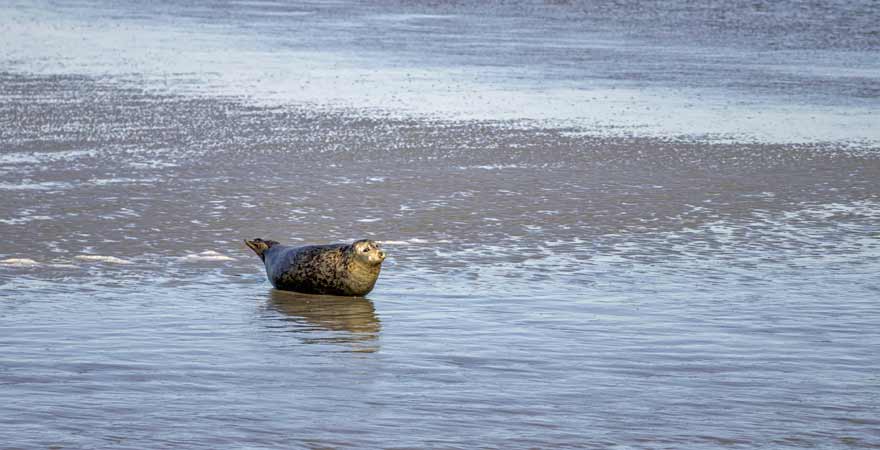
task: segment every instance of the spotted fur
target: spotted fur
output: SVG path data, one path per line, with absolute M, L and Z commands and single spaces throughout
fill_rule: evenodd
M 372 290 L 378 278 L 385 254 L 373 240 L 362 240 L 349 244 L 314 245 L 298 247 L 285 246 L 273 241 L 255 240 L 244 241 L 264 261 L 268 279 L 278 289 L 314 294 L 353 296 L 364 296 Z

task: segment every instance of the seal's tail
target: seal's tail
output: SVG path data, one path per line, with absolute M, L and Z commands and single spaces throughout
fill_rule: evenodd
M 251 249 L 262 259 L 264 259 L 264 252 L 273 246 L 279 244 L 278 242 L 256 238 L 251 240 L 244 240 L 245 244 Z

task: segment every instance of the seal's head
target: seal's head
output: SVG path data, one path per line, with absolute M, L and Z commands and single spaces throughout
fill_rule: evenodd
M 250 240 L 244 240 L 245 244 L 255 252 L 261 259 L 261 260 L 265 260 L 265 252 L 270 248 L 275 245 L 279 245 L 279 243 L 275 241 L 267 240 L 257 238 Z
M 353 252 L 355 259 L 369 266 L 378 266 L 383 262 L 386 256 L 386 253 L 380 249 L 379 245 L 374 241 L 370 240 L 360 240 L 355 242 L 350 246 L 350 251 Z

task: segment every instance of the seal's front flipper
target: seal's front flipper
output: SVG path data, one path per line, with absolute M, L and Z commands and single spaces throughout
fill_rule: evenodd
M 262 259 L 264 259 L 264 252 L 273 246 L 278 244 L 278 242 L 256 238 L 252 240 L 244 240 L 245 244 L 255 252 Z

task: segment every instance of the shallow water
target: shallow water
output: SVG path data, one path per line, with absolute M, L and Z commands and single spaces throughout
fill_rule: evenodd
M 790 1 L 736 1 L 697 5 L 685 0 L 646 5 L 638 1 L 462 2 L 339 1 L 275 2 L 182 2 L 168 0 L 145 6 L 140 2 L 92 0 L 65 4 L 14 0 L 0 6 L 0 33 L 11 37 L 13 45 L 0 46 L 0 59 L 8 70 L 45 74 L 81 74 L 122 79 L 163 92 L 243 96 L 251 102 L 274 105 L 294 103 L 371 110 L 373 114 L 485 120 L 527 120 L 617 134 L 651 136 L 706 136 L 719 139 L 795 142 L 837 140 L 880 142 L 878 103 L 880 80 L 880 5 L 871 0 L 826 2 L 821 5 Z
M 430 117 L 387 96 L 419 97 L 392 75 L 375 106 L 346 91 L 325 104 L 291 97 L 282 83 L 273 94 L 247 69 L 229 65 L 243 50 L 232 29 L 278 25 L 254 52 L 262 62 L 275 50 L 310 51 L 309 62 L 328 64 L 346 52 L 383 51 L 380 67 L 351 65 L 386 75 L 401 65 L 416 65 L 448 82 L 431 60 L 446 51 L 446 65 L 473 64 L 488 41 L 513 47 L 496 55 L 491 84 L 510 94 L 563 88 L 578 76 L 520 48 L 525 33 L 539 35 L 549 6 L 473 9 L 451 5 L 391 6 L 235 4 L 255 14 L 222 16 L 216 8 L 168 4 L 136 13 L 131 7 L 85 2 L 58 10 L 13 4 L 2 24 L 7 29 L 47 22 L 56 33 L 32 31 L 53 43 L 88 24 L 118 21 L 117 35 L 178 37 L 189 33 L 192 42 L 169 41 L 154 53 L 126 46 L 93 48 L 90 33 L 66 56 L 26 53 L 32 44 L 23 37 L 5 49 L 0 83 L 0 223 L 0 439 L 7 448 L 553 448 L 880 447 L 880 278 L 880 160 L 857 111 L 878 106 L 870 91 L 876 32 L 846 33 L 833 27 L 806 33 L 797 24 L 820 13 L 808 10 L 792 19 L 778 10 L 774 20 L 792 28 L 787 34 L 755 21 L 761 40 L 718 22 L 711 34 L 672 10 L 650 28 L 651 12 L 607 18 L 594 11 L 561 27 L 582 42 L 577 25 L 600 23 L 609 49 L 636 30 L 664 45 L 691 45 L 713 54 L 720 38 L 737 44 L 739 54 L 853 55 L 850 65 L 868 71 L 853 90 L 833 75 L 825 93 L 806 93 L 821 65 L 802 60 L 792 99 L 781 101 L 766 86 L 744 86 L 755 102 L 797 111 L 787 120 L 824 111 L 848 125 L 839 133 L 792 144 L 802 134 L 780 131 L 776 142 L 745 122 L 727 127 L 724 141 L 686 138 L 716 126 L 710 113 L 695 128 L 664 123 L 651 133 L 634 115 L 609 128 L 534 106 L 514 118 L 459 114 L 447 107 L 459 93 L 481 95 L 477 85 L 426 91 L 444 100 L 429 105 Z M 375 290 L 365 300 L 306 296 L 273 290 L 241 239 L 256 237 L 303 243 L 339 242 L 365 237 L 381 240 L 389 256 Z M 428 45 L 424 28 L 388 28 L 385 40 L 358 43 L 339 29 L 384 31 L 372 21 L 431 21 L 459 17 L 462 36 L 449 35 L 427 48 L 409 48 L 404 35 Z M 717 100 L 741 92 L 721 83 L 713 56 L 694 75 L 653 81 L 640 88 L 708 89 Z M 227 45 L 228 53 L 207 53 L 163 86 L 154 79 L 170 54 Z M 564 76 L 518 80 L 513 65 L 556 67 Z M 336 33 L 300 35 L 290 31 L 302 8 L 322 17 L 307 26 Z M 874 5 L 836 11 L 847 24 L 874 13 Z M 466 27 L 479 13 L 489 17 L 482 33 Z M 533 40 L 535 48 L 551 47 L 561 34 Z M 707 102 L 706 111 L 722 111 L 728 103 Z M 224 85 L 229 80 L 252 80 L 247 86 Z M 730 75 L 758 83 L 761 76 Z M 284 65 L 292 77 L 309 77 Z M 605 126 L 615 118 L 596 113 Z

